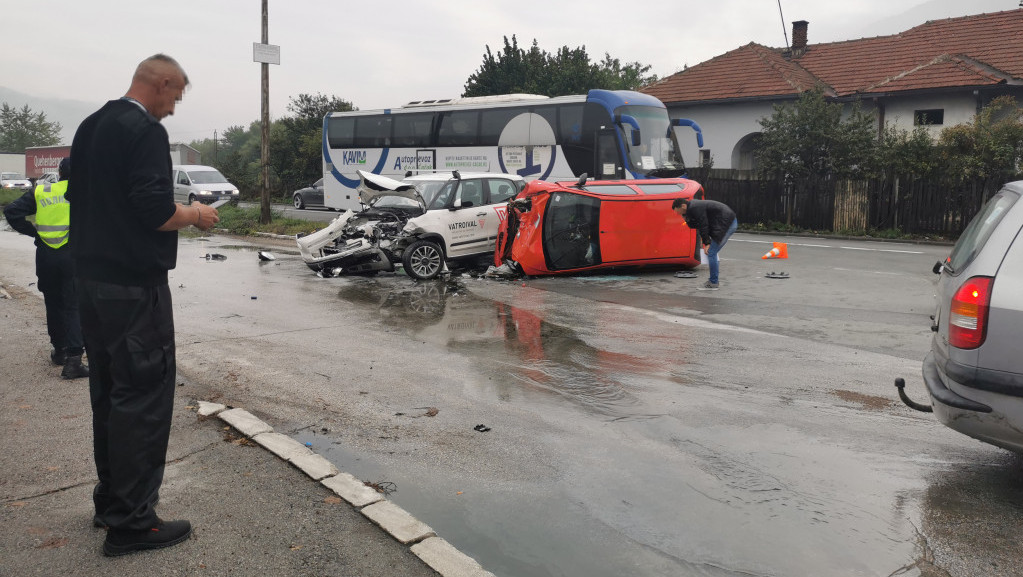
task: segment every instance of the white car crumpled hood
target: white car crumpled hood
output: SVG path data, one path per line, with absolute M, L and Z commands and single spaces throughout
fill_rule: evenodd
M 364 205 L 372 206 L 377 198 L 388 196 L 395 196 L 402 197 L 417 201 L 425 213 L 426 204 L 417 188 L 413 185 L 399 181 L 383 176 L 359 170 L 357 173 L 360 178 L 360 183 L 357 188 L 360 200 Z

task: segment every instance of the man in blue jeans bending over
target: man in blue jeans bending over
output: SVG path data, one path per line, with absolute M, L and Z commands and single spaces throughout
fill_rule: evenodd
M 672 210 L 678 215 L 683 217 L 688 227 L 698 232 L 708 260 L 710 275 L 709 280 L 698 290 L 717 290 L 719 286 L 719 265 L 718 254 L 735 231 L 738 224 L 735 213 L 726 205 L 720 202 L 709 200 L 676 199 L 672 205 Z

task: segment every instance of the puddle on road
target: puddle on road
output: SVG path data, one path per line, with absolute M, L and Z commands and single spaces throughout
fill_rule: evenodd
M 339 298 L 365 306 L 376 307 L 382 324 L 405 332 L 410 338 L 446 347 L 452 351 L 475 360 L 478 370 L 500 386 L 499 396 L 517 391 L 534 391 L 546 396 L 555 395 L 593 413 L 618 419 L 647 417 L 649 412 L 630 390 L 647 377 L 664 378 L 670 370 L 648 359 L 598 349 L 586 343 L 572 330 L 546 321 L 536 313 L 511 305 L 477 297 L 456 280 L 425 282 L 403 285 L 371 279 L 351 279 L 338 292 Z

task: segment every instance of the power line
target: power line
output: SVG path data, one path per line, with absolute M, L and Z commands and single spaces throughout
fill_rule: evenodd
M 778 0 L 778 4 L 779 12 L 783 29 L 783 33 L 785 40 L 785 45 L 787 51 L 789 48 L 789 41 L 787 35 L 787 30 L 785 20 L 782 11 L 781 0 Z M 1023 0 L 1021 0 L 1021 5 L 1023 5 Z

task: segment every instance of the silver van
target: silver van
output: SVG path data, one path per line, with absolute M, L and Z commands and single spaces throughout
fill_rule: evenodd
M 174 200 L 181 203 L 188 205 L 197 200 L 205 204 L 210 204 L 219 200 L 236 200 L 240 197 L 238 188 L 227 180 L 218 170 L 210 166 L 196 165 L 173 165 Z
M 896 385 L 904 402 L 919 410 L 932 410 L 937 418 L 948 427 L 982 441 L 1023 454 L 1023 201 L 1023 180 L 1008 184 L 987 202 L 965 230 L 947 260 L 936 263 L 933 271 L 939 275 L 931 351 L 923 361 L 923 377 L 932 402 L 930 408 L 909 401 L 898 378 Z

